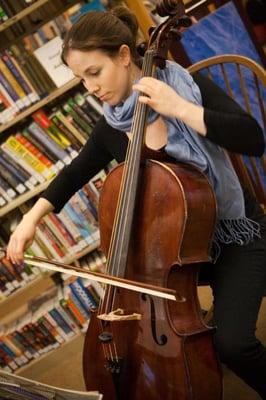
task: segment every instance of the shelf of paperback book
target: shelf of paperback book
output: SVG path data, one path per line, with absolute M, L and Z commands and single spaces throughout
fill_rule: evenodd
M 11 201 L 11 202 L 4 206 L 0 208 L 0 218 L 4 216 L 24 203 L 33 197 L 37 195 L 46 189 L 49 184 L 50 184 L 51 180 L 48 180 L 38 185 L 36 188 L 29 191 L 24 194 L 21 195 L 17 198 Z
M 0 133 L 4 132 L 6 130 L 12 126 L 13 126 L 23 119 L 27 117 L 37 110 L 44 106 L 50 102 L 63 94 L 77 85 L 80 81 L 77 77 L 63 86 L 54 91 L 46 97 L 24 111 L 18 115 L 10 121 L 0 126 Z
M 8 28 L 26 16 L 30 14 L 37 9 L 42 6 L 46 3 L 50 1 L 51 0 L 39 0 L 27 7 L 15 15 L 11 17 L 0 25 L 0 32 L 1 32 Z
M 59 347 L 46 353 L 31 361 L 26 365 L 21 367 L 14 372 L 18 375 L 21 375 L 27 378 L 27 371 L 30 371 L 30 377 L 33 377 L 31 372 L 33 367 L 35 375 L 40 377 L 43 373 L 54 368 L 59 365 L 62 369 L 62 364 L 66 362 L 69 358 L 70 353 L 74 354 L 73 353 L 73 348 L 76 349 L 75 354 L 79 349 L 78 353 L 81 353 L 83 345 L 84 337 L 85 337 L 84 332 L 80 331 L 69 339 Z M 45 364 L 41 362 L 45 359 Z
M 24 313 L 27 309 L 27 305 L 28 301 L 36 296 L 42 292 L 46 290 L 54 284 L 53 280 L 51 278 L 54 273 L 55 272 L 47 271 L 42 273 L 26 285 L 8 296 L 0 301 L 0 312 L 1 324 L 5 324 L 12 320 L 16 319 L 20 315 Z M 74 262 L 93 251 L 99 248 L 100 242 L 96 240 L 95 242 L 81 250 L 73 255 L 67 255 L 62 261 L 67 264 L 70 264 Z

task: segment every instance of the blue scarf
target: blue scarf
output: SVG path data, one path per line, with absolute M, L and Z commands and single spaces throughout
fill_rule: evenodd
M 165 150 L 168 155 L 176 159 L 177 161 L 191 164 L 200 169 L 208 178 L 211 183 L 215 193 L 218 209 L 217 222 L 214 240 L 225 244 L 236 243 L 242 245 L 248 243 L 256 237 L 260 237 L 260 227 L 256 222 L 249 219 L 245 216 L 245 210 L 243 194 L 238 178 L 228 157 L 222 148 L 200 135 L 194 130 L 178 119 L 161 116 L 166 124 L 168 133 L 168 140 Z M 161 70 L 157 68 L 157 78 L 175 89 L 178 94 L 190 102 L 201 105 L 202 102 L 200 90 L 189 73 L 179 65 L 173 62 L 167 61 L 166 69 Z M 117 129 L 126 132 L 130 132 L 132 123 L 134 109 L 137 98 L 137 92 L 133 92 L 124 102 L 114 106 L 110 106 L 104 102 L 104 115 L 108 124 Z M 150 109 L 148 123 L 152 123 L 159 116 L 154 110 Z

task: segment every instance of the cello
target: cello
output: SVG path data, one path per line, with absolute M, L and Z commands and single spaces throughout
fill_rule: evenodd
M 105 273 L 120 279 L 139 282 L 148 286 L 172 289 L 177 293 L 175 300 L 165 299 L 147 293 L 135 292 L 126 288 L 107 286 L 98 309 L 93 310 L 85 339 L 83 353 L 83 368 L 85 384 L 88 390 L 100 390 L 106 400 L 222 400 L 222 387 L 221 370 L 213 344 L 213 328 L 206 326 L 202 318 L 197 292 L 197 281 L 200 263 L 210 261 L 209 253 L 216 220 L 216 205 L 214 193 L 205 175 L 192 165 L 174 162 L 162 152 L 152 151 L 145 146 L 145 133 L 147 106 L 136 101 L 132 129 L 132 139 L 124 162 L 115 167 L 108 175 L 101 191 L 99 206 L 99 224 L 102 250 L 106 255 L 107 260 Z M 179 29 L 187 23 L 183 2 L 171 0 L 162 0 L 156 9 L 161 16 L 170 15 L 161 25 L 152 31 L 148 48 L 143 59 L 142 76 L 153 76 L 155 68 L 164 68 L 169 45 L 180 36 Z

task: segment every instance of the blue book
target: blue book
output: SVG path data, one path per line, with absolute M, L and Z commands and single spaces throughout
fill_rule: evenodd
M 26 95 L 28 95 L 32 92 L 28 84 L 24 79 L 20 72 L 15 65 L 11 59 L 10 56 L 6 50 L 2 55 L 2 57 L 1 57 L 3 61 L 12 74 L 24 91 Z
M 77 298 L 84 310 L 88 312 L 91 308 L 93 308 L 97 307 L 97 305 L 94 299 L 90 296 L 89 296 L 87 288 L 82 284 L 79 277 L 75 282 L 69 284 L 71 290 L 73 294 Z
M 1 167 L 2 167 L 14 176 L 19 182 L 23 184 L 26 181 L 22 179 L 22 175 L 17 174 L 17 172 L 13 165 L 9 165 L 6 161 L 7 160 L 3 159 L 0 155 L 0 163 Z
M 79 284 L 83 291 L 84 295 L 86 295 L 89 300 L 92 304 L 92 307 L 97 307 L 98 305 L 94 297 L 84 282 L 86 280 L 78 276 L 77 281 L 78 285 Z
M 25 170 L 20 166 L 14 163 L 14 160 L 5 152 L 0 148 L 0 155 L 1 159 L 5 160 L 5 161 L 9 166 L 10 171 L 14 170 L 18 175 L 19 176 L 25 181 L 29 180 L 31 175 Z
M 0 346 L 4 352 L 10 356 L 12 358 L 16 358 L 16 355 L 4 342 L 0 340 Z
M 78 298 L 74 295 L 72 291 L 71 290 L 71 294 L 69 294 L 69 300 L 73 302 L 74 304 L 78 309 L 85 319 L 89 319 L 90 318 L 90 314 L 89 310 L 85 310 Z
M 86 207 L 84 210 L 84 205 L 82 200 L 79 195 L 79 193 L 75 193 L 77 194 L 70 200 L 70 204 L 72 207 L 74 211 L 82 222 L 86 230 L 88 231 L 89 235 L 91 235 L 96 229 L 90 222 L 89 218 L 86 214 Z
M 82 238 L 87 238 L 90 234 L 86 228 L 85 225 L 85 221 L 84 216 L 82 219 L 81 217 L 74 209 L 70 203 L 69 201 L 64 207 L 64 209 L 67 213 L 72 221 L 73 222 L 80 233 Z
M 63 160 L 67 158 L 68 156 L 67 152 L 65 151 L 56 144 L 46 133 L 36 122 L 32 122 L 28 127 L 28 130 L 33 136 L 38 141 L 51 152 L 57 160 Z
M 69 284 L 69 286 L 71 290 L 73 301 L 75 301 L 76 304 L 80 310 L 83 310 L 83 314 L 86 318 L 90 318 L 90 309 L 92 306 L 92 304 L 87 302 L 87 305 L 85 301 L 82 301 L 82 299 L 79 290 L 80 292 L 80 289 L 78 285 L 74 283 Z
M 72 328 L 71 328 L 62 316 L 56 309 L 57 308 L 52 308 L 54 309 L 49 310 L 49 313 L 59 326 L 60 327 L 61 327 L 66 334 L 73 332 Z
M 82 189 L 81 188 L 78 192 L 78 193 L 81 198 L 83 202 L 89 210 L 94 220 L 93 223 L 97 224 L 98 217 L 97 215 L 97 211 L 95 207 L 93 205 L 91 201 L 86 195 Z

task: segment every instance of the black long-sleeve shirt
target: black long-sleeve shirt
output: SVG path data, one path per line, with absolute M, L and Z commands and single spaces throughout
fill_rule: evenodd
M 202 97 L 202 104 L 204 108 L 204 121 L 207 129 L 206 140 L 210 140 L 220 146 L 230 151 L 255 156 L 261 156 L 264 151 L 264 142 L 263 133 L 257 121 L 241 109 L 241 107 L 228 96 L 217 86 L 213 82 L 199 74 L 195 74 L 194 79 L 200 89 Z M 128 138 L 126 134 L 111 127 L 107 123 L 103 116 L 101 117 L 87 142 L 79 154 L 72 162 L 69 166 L 65 167 L 49 186 L 41 196 L 49 201 L 54 207 L 54 212 L 59 212 L 64 205 L 77 190 L 78 190 L 111 161 L 114 159 L 120 162 L 124 161 L 128 142 Z

